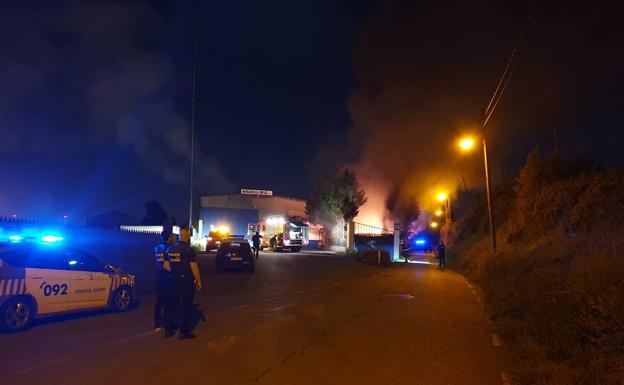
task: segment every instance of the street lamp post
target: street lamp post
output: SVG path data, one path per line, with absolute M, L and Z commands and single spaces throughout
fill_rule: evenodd
M 483 124 L 482 139 L 484 162 L 484 168 L 488 215 L 489 225 L 490 229 L 491 247 L 492 252 L 496 254 L 496 235 L 494 218 L 493 213 L 493 201 L 491 191 L 491 180 L 489 166 L 489 160 L 487 150 L 487 133 L 484 125 Z M 471 137 L 466 137 L 461 139 L 458 143 L 460 149 L 465 152 L 471 151 L 474 147 L 476 141 Z
M 448 244 L 449 238 L 450 224 L 451 226 L 450 198 L 448 194 L 444 192 L 440 192 L 436 197 L 439 202 L 443 205 L 445 217 L 444 236 L 444 242 Z
M 189 221 L 188 226 L 191 236 L 193 236 L 193 211 L 194 189 L 195 136 L 197 108 L 197 42 L 198 36 L 197 4 L 197 0 L 193 0 L 193 7 L 192 34 L 192 60 L 191 79 L 192 83 L 191 88 L 191 123 L 190 132 L 191 136 L 190 151 L 190 170 L 189 193 Z
M 484 166 L 485 179 L 486 187 L 486 191 L 488 210 L 488 215 L 490 231 L 491 245 L 491 249 L 493 253 L 496 253 L 496 235 L 494 219 L 493 214 L 493 210 L 491 188 L 491 181 L 489 167 L 489 159 L 487 153 L 487 137 L 486 132 L 484 127 L 483 136 L 483 144 Z

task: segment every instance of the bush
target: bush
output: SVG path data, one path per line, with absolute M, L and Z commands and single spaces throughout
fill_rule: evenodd
M 456 238 L 449 248 L 452 263 L 478 283 L 482 287 L 498 331 L 509 347 L 513 363 L 513 374 L 518 384 L 622 384 L 624 380 L 624 169 L 600 170 L 587 162 L 562 160 L 552 155 L 541 159 L 535 150 L 528 158 L 512 194 L 503 194 L 507 199 L 494 198 L 497 213 L 506 213 L 498 223 L 499 251 L 494 257 L 490 254 L 488 234 L 483 225 L 485 210 L 484 200 L 476 201 L 473 209 L 459 222 Z
M 386 267 L 391 267 L 391 260 L 390 256 L 388 252 L 384 250 L 362 250 L 357 252 L 357 261 L 363 263 L 370 265 L 378 265 Z

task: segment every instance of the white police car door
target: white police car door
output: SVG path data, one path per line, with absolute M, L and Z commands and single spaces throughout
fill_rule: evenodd
M 101 265 L 98 260 L 91 256 L 78 250 L 69 249 L 65 251 L 65 256 L 71 271 L 71 281 L 72 289 L 70 295 L 70 300 L 72 309 L 103 307 L 107 305 L 111 282 L 111 277 L 106 273 L 102 272 Z
M 55 248 L 51 248 L 47 250 L 32 252 L 30 256 L 28 265 L 25 269 L 25 274 L 26 288 L 27 292 L 33 296 L 37 302 L 38 314 L 54 313 L 69 310 L 69 296 L 71 289 L 71 272 L 67 269 L 67 264 L 59 250 Z

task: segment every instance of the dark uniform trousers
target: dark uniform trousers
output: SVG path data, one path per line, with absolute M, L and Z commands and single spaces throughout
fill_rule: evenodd
M 177 278 L 172 279 L 171 283 L 171 287 L 167 296 L 167 304 L 165 308 L 165 318 L 166 322 L 165 327 L 167 331 L 174 331 L 176 319 L 179 314 L 180 330 L 180 334 L 189 334 L 192 330 L 192 318 L 193 303 L 195 287 L 193 278 L 191 274 L 189 277 Z
M 165 260 L 170 262 L 171 266 L 171 283 L 166 308 L 166 331 L 173 332 L 174 325 L 176 318 L 179 322 L 181 335 L 190 334 L 192 327 L 191 319 L 193 308 L 193 301 L 195 286 L 191 266 L 192 263 L 196 262 L 196 257 L 193 249 L 186 242 L 179 242 L 167 248 L 166 253 Z
M 445 249 L 444 247 L 439 247 L 438 250 L 439 265 L 440 267 L 444 267 L 446 266 Z
M 168 291 L 169 293 L 170 280 L 165 274 L 164 272 L 157 272 L 156 285 L 156 296 L 154 312 L 154 323 L 155 327 L 159 327 L 163 326 L 165 315 L 165 308 L 167 300 Z
M 166 248 L 169 246 L 165 243 L 161 243 L 154 248 L 156 260 L 156 298 L 154 308 L 154 326 L 158 328 L 163 326 L 165 305 L 166 305 L 166 296 L 168 291 L 169 285 L 168 273 L 163 270 L 163 264 Z

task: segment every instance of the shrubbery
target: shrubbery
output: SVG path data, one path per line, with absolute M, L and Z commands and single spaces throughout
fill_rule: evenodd
M 361 250 L 357 252 L 357 261 L 363 263 L 371 265 L 378 265 L 386 267 L 391 267 L 391 260 L 390 256 L 388 252 L 384 250 Z
M 476 202 L 466 217 L 458 223 L 455 239 L 450 249 L 451 262 L 482 286 L 499 332 L 510 348 L 515 365 L 516 382 L 522 384 L 622 384 L 624 378 L 624 169 L 602 170 L 586 162 L 562 160 L 555 156 L 540 157 L 535 150 L 529 156 L 515 186 L 507 186 L 495 191 L 495 216 L 497 220 L 499 251 L 494 257 L 490 253 L 484 200 Z

